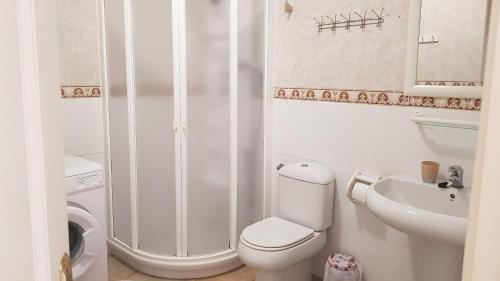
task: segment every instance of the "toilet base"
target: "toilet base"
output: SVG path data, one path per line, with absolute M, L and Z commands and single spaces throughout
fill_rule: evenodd
M 262 271 L 256 270 L 256 277 L 255 281 L 311 281 L 312 275 L 312 258 L 307 258 L 284 269 L 273 271 Z

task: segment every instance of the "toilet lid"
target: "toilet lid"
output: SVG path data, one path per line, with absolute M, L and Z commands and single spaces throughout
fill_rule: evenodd
M 296 245 L 301 243 L 306 240 L 308 240 L 314 236 L 314 231 L 308 228 L 285 220 L 277 217 L 270 217 L 247 227 L 242 233 L 241 237 L 248 243 L 263 248 L 282 248 Z

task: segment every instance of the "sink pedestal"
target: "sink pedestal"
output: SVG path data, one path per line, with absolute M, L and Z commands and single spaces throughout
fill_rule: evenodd
M 463 254 L 464 248 L 462 247 L 450 246 L 427 240 L 421 242 L 420 251 L 420 257 L 418 279 L 420 281 L 460 281 L 461 279 L 463 259 Z

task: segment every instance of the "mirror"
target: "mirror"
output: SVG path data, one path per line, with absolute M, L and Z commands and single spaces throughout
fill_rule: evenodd
M 488 20 L 489 8 L 489 0 L 410 0 L 407 61 L 405 88 L 406 94 L 410 96 L 455 97 L 465 97 L 476 98 L 481 96 L 482 91 Z

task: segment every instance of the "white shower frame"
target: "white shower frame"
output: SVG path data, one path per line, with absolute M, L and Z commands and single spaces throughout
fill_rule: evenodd
M 104 0 L 98 0 L 100 31 L 101 80 L 103 96 L 105 148 L 105 170 L 107 191 L 108 245 L 112 253 L 130 265 L 145 273 L 168 278 L 196 278 L 219 274 L 240 266 L 241 262 L 237 255 L 237 140 L 237 117 L 238 65 L 238 0 L 230 0 L 230 85 L 231 143 L 230 216 L 230 240 L 228 249 L 208 255 L 187 256 L 187 178 L 186 169 L 181 169 L 182 163 L 186 163 L 186 137 L 183 132 L 188 129 L 186 110 L 187 105 L 186 50 L 186 41 L 185 0 L 172 0 L 173 42 L 174 46 L 174 100 L 180 106 L 174 106 L 175 116 L 181 115 L 181 120 L 174 120 L 173 128 L 176 132 L 175 136 L 176 188 L 176 236 L 177 256 L 164 256 L 141 251 L 138 247 L 137 167 L 136 159 L 135 112 L 135 87 L 134 83 L 133 54 L 131 23 L 131 0 L 124 0 L 125 36 L 126 51 L 128 115 L 131 195 L 131 226 L 132 236 L 131 247 L 113 236 L 112 196 L 109 124 L 109 109 L 106 48 Z M 272 176 L 271 150 L 272 101 L 274 89 L 272 74 L 273 29 L 275 17 L 275 0 L 266 0 L 265 62 L 263 98 L 264 114 L 264 156 L 262 192 L 262 216 L 268 216 L 270 199 L 268 192 Z

